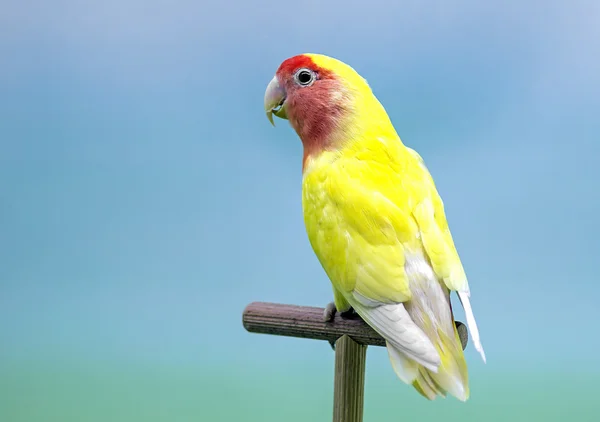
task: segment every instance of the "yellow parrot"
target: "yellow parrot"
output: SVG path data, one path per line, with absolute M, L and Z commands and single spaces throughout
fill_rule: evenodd
M 264 103 L 267 116 L 273 125 L 273 115 L 288 120 L 303 143 L 302 207 L 309 242 L 332 284 L 334 302 L 327 307 L 324 317 L 329 320 L 336 312 L 354 311 L 386 340 L 389 357 L 396 375 L 404 382 L 413 385 L 420 394 L 431 400 L 449 393 L 464 402 L 469 398 L 468 372 L 450 301 L 450 291 L 456 291 L 464 309 L 468 328 L 475 347 L 485 362 L 485 356 L 470 302 L 469 285 L 447 223 L 443 204 L 432 178 L 419 154 L 403 144 L 385 110 L 364 79 L 350 66 L 334 58 L 317 54 L 303 54 L 284 60 L 266 89 Z

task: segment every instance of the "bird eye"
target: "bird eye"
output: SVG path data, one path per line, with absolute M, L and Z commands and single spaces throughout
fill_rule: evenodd
M 314 73 L 311 70 L 307 69 L 301 69 L 296 72 L 295 77 L 295 78 L 298 83 L 299 84 L 303 86 L 308 86 L 314 81 L 315 77 Z

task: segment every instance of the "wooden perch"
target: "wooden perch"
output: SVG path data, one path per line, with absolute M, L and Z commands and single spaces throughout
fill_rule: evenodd
M 323 322 L 324 308 L 288 305 L 260 302 L 253 302 L 247 306 L 243 313 L 243 324 L 247 332 L 323 340 L 335 342 L 344 335 L 348 335 L 357 343 L 362 345 L 385 346 L 385 340 L 362 320 L 358 317 L 347 319 L 336 313 L 334 320 L 330 322 Z

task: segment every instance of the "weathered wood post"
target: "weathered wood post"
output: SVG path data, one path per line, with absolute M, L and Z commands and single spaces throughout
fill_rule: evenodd
M 346 334 L 336 341 L 335 346 L 335 366 L 333 422 L 340 422 L 347 421 L 352 422 L 361 422 L 363 419 L 365 374 L 367 345 L 359 344 Z
M 335 370 L 334 389 L 333 422 L 361 422 L 363 418 L 364 398 L 364 389 L 367 346 L 386 346 L 383 338 L 359 318 L 344 318 L 338 313 L 331 322 L 323 322 L 324 308 L 257 302 L 248 305 L 243 313 L 243 324 L 246 330 L 253 333 L 257 333 L 323 340 L 335 343 Z M 467 331 L 465 326 L 457 321 L 457 327 L 464 350 L 467 342 Z
M 335 344 L 335 367 L 333 417 L 333 422 L 363 422 L 365 369 L 366 365 L 366 351 L 368 345 L 384 346 L 385 342 L 377 333 L 359 318 L 345 319 L 337 314 L 332 322 L 323 322 L 323 315 L 324 309 L 316 307 L 306 307 L 258 302 L 254 302 L 247 306 L 243 313 L 243 324 L 248 332 L 325 340 Z

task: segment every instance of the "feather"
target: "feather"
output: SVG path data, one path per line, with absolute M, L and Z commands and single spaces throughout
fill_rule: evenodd
M 473 312 L 471 306 L 469 296 L 470 298 L 470 291 L 458 291 L 458 295 L 461 303 L 464 309 L 468 328 L 471 334 L 472 340 L 474 344 L 475 348 L 480 354 L 485 364 L 486 358 L 485 354 L 480 338 L 478 329 Z
M 444 397 L 446 396 L 446 391 L 441 388 L 430 375 L 425 368 L 421 367 L 420 366 L 417 377 L 413 384 L 414 387 L 424 396 L 430 400 L 434 400 L 438 395 Z
M 438 395 L 443 396 L 448 392 L 460 400 L 466 400 L 469 394 L 467 370 L 461 343 L 456 330 L 450 304 L 450 291 L 434 272 L 426 257 L 423 253 L 414 253 L 406 255 L 405 271 L 410 283 L 412 298 L 406 305 L 407 311 L 412 319 L 425 333 L 433 343 L 440 356 L 441 363 L 439 369 L 436 373 L 432 373 L 426 368 L 421 367 L 416 382 L 420 386 L 419 392 L 429 399 Z
M 440 358 L 435 348 L 428 337 L 425 334 L 412 320 L 402 303 L 392 304 L 387 304 L 374 307 L 369 307 L 362 305 L 359 301 L 349 298 L 349 301 L 354 309 L 361 317 L 368 324 L 399 352 L 403 353 L 407 357 L 426 367 L 431 371 L 436 372 L 440 363 Z
M 404 355 L 390 343 L 386 342 L 389 358 L 396 375 L 406 384 L 412 384 L 416 379 L 418 375 L 419 365 L 414 361 L 408 358 Z

